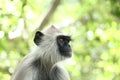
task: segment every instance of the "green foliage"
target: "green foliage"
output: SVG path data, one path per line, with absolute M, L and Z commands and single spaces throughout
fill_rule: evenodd
M 120 18 L 120 14 L 119 16 L 120 12 L 120 0 L 111 0 L 111 5 L 113 5 L 112 9 L 111 13 L 112 11 L 112 14 Z
M 73 50 L 74 54 L 73 55 L 73 59 L 68 60 L 67 62 L 69 62 L 65 66 L 68 70 L 70 74 L 71 80 L 120 80 L 120 37 L 119 39 L 120 33 L 120 14 L 120 4 L 119 6 L 120 1 L 118 0 L 65 0 L 61 0 L 61 4 L 58 7 L 56 11 L 47 25 L 54 24 L 58 25 L 63 27 L 65 29 L 63 31 L 71 35 L 72 35 L 73 40 L 71 43 Z M 41 19 L 45 13 L 52 4 L 52 0 L 26 0 L 13 0 L 0 0 L 0 79 L 3 80 L 9 80 L 19 61 L 27 54 L 34 44 L 33 43 L 33 38 L 34 32 L 36 28 L 39 24 Z

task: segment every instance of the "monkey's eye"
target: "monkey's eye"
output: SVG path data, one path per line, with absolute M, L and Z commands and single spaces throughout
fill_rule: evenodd
M 63 43 L 65 41 L 61 38 L 58 40 Z

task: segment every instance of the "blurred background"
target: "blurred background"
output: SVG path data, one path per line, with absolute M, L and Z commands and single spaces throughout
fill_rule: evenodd
M 65 66 L 69 72 L 71 79 L 72 80 L 120 80 L 120 0 L 0 0 L 0 80 L 9 80 L 16 67 L 19 62 L 25 55 L 29 53 L 32 48 L 32 47 L 36 45 L 33 43 L 33 39 L 35 31 L 38 30 L 42 30 L 48 27 L 53 24 L 54 25 L 61 30 L 66 33 L 72 35 L 73 40 L 71 43 L 73 50 L 74 54 L 72 59 L 67 61 Z

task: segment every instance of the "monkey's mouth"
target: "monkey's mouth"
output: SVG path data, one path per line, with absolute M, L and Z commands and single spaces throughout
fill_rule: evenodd
M 63 53 L 71 53 L 71 51 L 63 51 Z

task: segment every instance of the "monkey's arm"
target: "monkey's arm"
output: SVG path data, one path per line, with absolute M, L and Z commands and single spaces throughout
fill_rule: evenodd
M 70 80 L 70 78 L 66 70 L 56 65 L 52 68 L 52 69 L 50 73 L 50 79 L 53 80 Z

